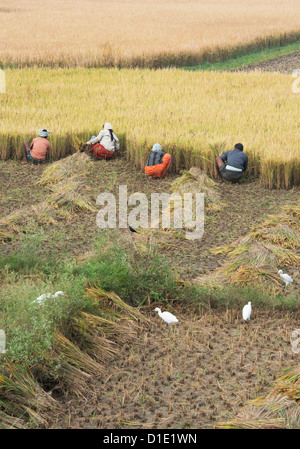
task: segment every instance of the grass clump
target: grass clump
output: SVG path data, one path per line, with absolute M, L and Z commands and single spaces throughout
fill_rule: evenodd
M 95 243 L 95 251 L 93 256 L 80 265 L 76 267 L 74 273 L 83 275 L 92 284 L 100 286 L 105 290 L 113 291 L 127 303 L 135 306 L 143 304 L 147 300 L 151 302 L 167 300 L 175 291 L 177 287 L 177 275 L 163 259 L 154 251 L 134 251 L 132 247 L 127 248 L 111 233 L 111 237 L 105 236 L 98 238 Z

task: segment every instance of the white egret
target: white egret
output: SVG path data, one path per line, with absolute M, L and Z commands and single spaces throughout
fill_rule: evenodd
M 53 296 L 55 298 L 59 296 L 60 295 L 64 296 L 62 295 L 64 295 L 62 291 L 60 291 L 56 292 Z
M 46 299 L 51 297 L 52 295 L 49 293 L 45 293 L 47 294 L 43 294 L 41 295 L 32 302 L 40 303 L 43 303 Z
M 56 298 L 60 295 L 64 295 L 62 291 L 58 291 L 53 295 L 49 293 L 46 293 L 41 295 L 32 302 L 41 304 L 47 299 L 53 298 L 52 299 Z
M 250 321 L 251 312 L 252 312 L 251 302 L 249 300 L 248 304 L 243 307 L 242 316 L 243 314 L 243 319 L 246 321 Z
M 283 281 L 285 282 L 286 286 L 287 287 L 289 283 L 292 283 L 293 281 L 293 279 L 287 274 L 283 274 L 283 271 L 281 270 L 279 270 L 278 273 Z
M 162 313 L 160 308 L 155 308 L 155 311 L 159 313 L 157 314 L 169 325 L 171 325 L 173 323 L 177 323 L 178 321 L 178 320 L 174 315 L 167 311 L 163 312 Z

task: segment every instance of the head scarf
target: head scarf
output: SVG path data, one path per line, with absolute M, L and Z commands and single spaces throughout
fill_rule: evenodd
M 46 129 L 40 129 L 39 132 L 39 136 L 42 137 L 48 137 L 50 133 L 51 132 Z

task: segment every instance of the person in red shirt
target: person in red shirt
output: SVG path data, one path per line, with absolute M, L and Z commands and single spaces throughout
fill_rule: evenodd
M 27 141 L 23 142 L 23 151 L 25 160 L 24 160 L 23 164 L 31 163 L 36 164 L 42 163 L 45 161 L 49 154 L 50 147 L 50 143 L 47 138 L 51 132 L 45 129 L 39 129 L 39 137 L 33 139 L 30 147 Z

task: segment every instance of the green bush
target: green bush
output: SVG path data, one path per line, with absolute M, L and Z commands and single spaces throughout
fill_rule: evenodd
M 5 284 L 0 289 L 0 327 L 6 331 L 7 354 L 11 359 L 25 362 L 30 365 L 43 359 L 51 347 L 54 330 L 66 327 L 72 317 L 77 315 L 82 310 L 89 310 L 92 306 L 83 296 L 85 289 L 85 279 L 72 277 L 64 273 L 53 282 L 49 278 L 47 281 L 23 276 L 19 277 L 14 274 L 6 275 Z M 48 299 L 41 304 L 35 302 L 36 298 L 44 293 L 54 293 L 60 290 L 65 294 L 54 299 Z
M 0 288 L 0 327 L 5 330 L 7 337 L 7 354 L 11 359 L 23 362 L 31 365 L 43 359 L 51 347 L 55 328 L 65 331 L 71 319 L 82 311 L 96 312 L 91 303 L 84 295 L 87 286 L 91 284 L 97 285 L 106 290 L 115 292 L 125 301 L 133 305 L 139 305 L 147 300 L 154 301 L 166 301 L 177 293 L 176 275 L 165 262 L 153 253 L 142 255 L 126 250 L 114 239 L 112 234 L 108 234 L 104 237 L 100 236 L 95 243 L 95 255 L 83 263 L 78 263 L 72 260 L 57 260 L 49 255 L 41 255 L 45 237 L 40 233 L 24 237 L 18 253 L 0 257 L 1 278 L 2 284 Z M 53 294 L 60 289 L 65 294 L 55 299 L 48 299 L 42 305 L 34 302 L 37 297 L 45 293 Z
M 74 273 L 82 275 L 91 283 L 96 284 L 109 291 L 113 291 L 117 294 L 125 301 L 134 306 L 143 304 L 148 298 L 152 301 L 162 301 L 168 299 L 176 292 L 177 288 L 176 282 L 177 278 L 176 274 L 164 260 L 155 253 L 142 254 L 124 249 L 113 237 L 104 236 L 99 238 L 96 244 L 96 253 L 91 259 L 87 260 L 83 266 L 76 266 Z

